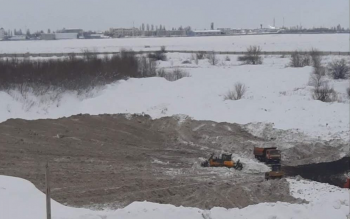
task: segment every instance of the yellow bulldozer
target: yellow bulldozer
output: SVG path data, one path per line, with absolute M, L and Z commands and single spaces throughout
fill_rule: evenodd
M 217 157 L 214 158 L 214 153 L 212 153 L 208 160 L 205 161 L 201 163 L 201 166 L 204 167 L 222 167 L 233 168 L 237 170 L 242 170 L 243 168 L 243 166 L 239 159 L 236 163 L 232 159 L 232 154 L 223 154 L 222 153 L 221 158 Z
M 271 167 L 272 170 L 268 172 L 265 173 L 265 180 L 274 179 L 279 179 L 283 178 L 285 174 L 281 169 L 281 165 L 279 164 L 273 164 Z

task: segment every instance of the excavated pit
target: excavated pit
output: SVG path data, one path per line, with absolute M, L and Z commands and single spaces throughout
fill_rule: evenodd
M 149 116 L 139 115 L 87 115 L 78 115 L 67 118 L 29 121 L 18 119 L 12 119 L 0 124 L 0 175 L 20 177 L 32 181 L 41 191 L 45 191 L 44 167 L 47 160 L 50 164 L 52 198 L 64 204 L 80 207 L 108 207 L 113 209 L 126 206 L 134 201 L 146 201 L 207 209 L 214 207 L 240 208 L 257 203 L 283 201 L 293 203 L 302 202 L 290 196 L 288 182 L 284 180 L 264 181 L 264 173 L 269 168 L 254 159 L 253 150 L 254 146 L 259 146 L 273 142 L 252 135 L 239 125 L 234 124 L 192 120 L 183 116 L 168 117 L 152 120 Z M 241 159 L 244 165 L 243 172 L 225 168 L 202 168 L 199 163 L 207 158 L 212 151 L 218 154 L 222 152 L 234 153 L 234 160 Z M 315 159 L 309 154 L 303 157 L 304 162 Z M 302 175 L 295 169 L 290 169 L 290 175 Z
M 295 176 L 299 175 L 304 178 L 311 180 L 329 184 L 341 187 L 343 187 L 346 180 L 346 176 L 350 171 L 349 165 L 350 157 L 344 157 L 342 159 L 330 162 L 326 162 L 296 166 L 284 166 L 283 169 L 286 173 L 287 176 Z

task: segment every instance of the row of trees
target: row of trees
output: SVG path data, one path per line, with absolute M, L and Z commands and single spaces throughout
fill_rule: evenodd
M 35 33 L 31 33 L 31 32 L 28 28 L 25 32 L 20 29 L 19 30 L 15 29 L 13 31 L 9 30 L 4 33 L 8 36 L 27 35 L 25 36 L 30 37 L 42 34 L 43 33 L 45 32 L 43 30 L 34 32 Z M 51 33 L 51 30 L 49 29 L 48 28 L 47 33 Z
M 142 23 L 141 27 L 140 25 L 140 30 L 143 31 L 165 31 L 167 30 L 165 26 L 165 25 L 154 26 L 153 24 L 149 25 L 151 24 L 146 24 Z M 179 28 L 172 28 L 171 30 L 175 31 L 176 30 L 181 30 L 179 31 L 186 30 L 191 30 L 191 27 L 190 26 L 183 28 L 185 27 L 180 26 Z

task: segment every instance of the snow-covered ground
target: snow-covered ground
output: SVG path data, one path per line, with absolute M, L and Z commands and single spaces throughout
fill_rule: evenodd
M 256 205 L 252 205 L 242 209 L 234 208 L 235 209 L 215 208 L 208 210 L 204 210 L 193 208 L 177 207 L 170 205 L 164 205 L 146 202 L 135 202 L 124 208 L 114 211 L 109 210 L 101 211 L 96 211 L 80 208 L 75 208 L 64 206 L 52 200 L 52 218 L 57 219 L 115 219 L 119 218 L 128 219 L 157 219 L 163 218 L 176 219 L 180 218 L 187 219 L 221 219 L 226 218 L 249 219 L 288 219 L 292 218 L 309 219 L 328 219 L 332 218 L 341 219 L 346 219 L 349 212 L 349 193 L 347 189 L 341 189 L 330 185 L 302 180 L 288 179 L 291 189 L 291 193 L 294 197 L 304 199 L 310 203 L 304 204 L 293 204 L 281 202 L 273 203 L 261 203 Z M 19 178 L 0 176 L 0 218 L 7 218 L 16 219 L 31 218 L 42 219 L 46 217 L 45 207 L 45 195 L 36 189 L 34 185 L 27 181 Z
M 75 94 L 69 93 L 63 93 L 62 98 L 52 100 L 50 96 L 37 97 L 28 95 L 24 100 L 18 92 L 11 95 L 0 91 L 0 122 L 12 118 L 36 119 L 41 118 L 55 118 L 83 113 L 96 114 L 113 113 L 146 113 L 155 118 L 180 114 L 184 114 L 199 120 L 211 120 L 219 122 L 226 122 L 243 124 L 252 123 L 273 123 L 275 128 L 300 132 L 312 137 L 323 139 L 343 139 L 348 140 L 349 132 L 349 101 L 346 96 L 346 89 L 349 85 L 347 80 L 330 80 L 330 84 L 335 88 L 341 101 L 332 103 L 326 103 L 312 99 L 311 91 L 313 87 L 309 86 L 309 79 L 312 67 L 296 68 L 286 67 L 289 62 L 289 58 L 271 57 L 265 57 L 263 65 L 256 66 L 248 65 L 239 65 L 236 56 L 231 56 L 231 61 L 224 61 L 226 56 L 220 56 L 220 62 L 218 66 L 211 66 L 207 60 L 200 60 L 200 64 L 180 64 L 185 60 L 190 60 L 191 54 L 170 54 L 168 62 L 163 62 L 158 66 L 170 69 L 180 67 L 191 73 L 191 77 L 183 78 L 174 82 L 170 82 L 158 77 L 141 79 L 131 79 L 115 83 L 94 91 L 87 97 L 79 97 Z M 224 100 L 225 94 L 234 87 L 235 82 L 244 83 L 248 89 L 243 99 L 236 101 Z M 329 56 L 327 60 L 334 58 Z
M 161 46 L 165 46 L 169 50 L 204 50 L 227 51 L 245 51 L 248 46 L 253 45 L 260 45 L 264 51 L 292 51 L 297 49 L 308 50 L 314 47 L 322 51 L 348 51 L 349 38 L 348 34 L 303 34 L 277 35 L 226 36 L 216 37 L 190 37 L 158 38 L 132 38 L 114 39 L 68 40 L 46 41 L 0 41 L 0 53 L 45 53 L 74 52 L 78 53 L 85 49 L 103 52 L 115 52 L 120 50 L 121 48 L 132 49 L 136 51 L 159 50 Z M 145 49 L 145 46 L 150 47 Z
M 324 103 L 312 99 L 309 79 L 312 67 L 296 68 L 287 67 L 289 59 L 275 56 L 265 57 L 264 64 L 259 66 L 243 65 L 236 61 L 237 56 L 230 56 L 231 61 L 225 61 L 225 56 L 219 56 L 221 62 L 216 66 L 211 66 L 207 60 L 200 60 L 197 66 L 189 54 L 168 54 L 169 61 L 160 63 L 159 67 L 170 69 L 179 67 L 189 72 L 192 76 L 173 82 L 169 82 L 162 78 L 131 79 L 114 83 L 79 96 L 75 93 L 64 92 L 58 99 L 49 93 L 39 97 L 27 93 L 25 97 L 15 92 L 8 93 L 0 92 L 0 122 L 13 118 L 33 119 L 46 118 L 56 118 L 83 113 L 95 114 L 112 113 L 146 113 L 155 118 L 183 114 L 199 120 L 209 120 L 244 124 L 251 123 L 259 123 L 263 125 L 247 125 L 253 133 L 259 134 L 267 123 L 272 124 L 275 128 L 303 133 L 308 136 L 323 139 L 332 139 L 337 138 L 348 141 L 349 137 L 349 101 L 344 93 L 349 85 L 347 80 L 328 81 L 338 93 L 340 101 L 332 103 Z M 52 206 L 53 218 L 60 219 L 86 218 L 91 219 L 123 218 L 127 219 L 168 218 L 209 218 L 213 219 L 230 218 L 262 219 L 307 218 L 327 219 L 331 218 L 344 219 L 349 212 L 349 191 L 324 184 L 302 180 L 288 179 L 292 196 L 311 202 L 307 204 L 273 203 L 262 203 L 241 209 L 231 209 L 215 208 L 208 211 L 192 208 L 188 208 L 144 202 L 137 202 L 117 211 L 96 211 L 67 207 L 53 201 Z M 172 50 L 205 50 L 244 51 L 248 45 L 260 45 L 264 51 L 283 51 L 299 49 L 307 50 L 313 47 L 325 51 L 347 51 L 348 35 L 330 34 L 332 35 L 282 35 L 182 38 L 83 40 L 0 42 L 0 53 L 79 52 L 86 48 L 99 51 L 117 51 L 121 48 L 131 48 L 135 50 L 145 50 L 146 45 L 153 49 L 158 49 L 163 45 Z M 0 176 L 0 218 L 20 219 L 25 218 L 45 218 L 45 196 L 27 181 L 12 177 Z M 224 96 L 238 82 L 245 83 L 247 92 L 243 99 L 236 101 L 224 100 Z M 249 172 L 259 172 L 262 167 L 246 160 L 249 164 Z M 330 56 L 323 58 L 327 61 L 340 57 Z M 191 61 L 191 64 L 181 64 L 186 60 Z

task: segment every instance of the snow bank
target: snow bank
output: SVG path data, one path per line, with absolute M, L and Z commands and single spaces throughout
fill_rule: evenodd
M 64 93 L 61 99 L 56 102 L 46 102 L 38 97 L 31 97 L 30 101 L 16 101 L 4 92 L 0 92 L 0 122 L 13 118 L 35 119 L 42 118 L 55 118 L 82 113 L 96 114 L 135 113 L 145 113 L 150 115 L 154 118 L 183 114 L 198 120 L 210 120 L 218 122 L 226 122 L 243 124 L 254 123 L 272 123 L 274 128 L 304 133 L 315 138 L 326 139 L 348 139 L 349 133 L 349 111 L 348 100 L 344 99 L 344 102 L 325 103 L 311 99 L 311 88 L 308 84 L 311 67 L 299 68 L 288 68 L 284 65 L 289 59 L 271 58 L 266 58 L 263 66 L 235 66 L 229 63 L 222 66 L 205 66 L 204 59 L 199 66 L 193 65 L 187 68 L 191 76 L 172 83 L 162 78 L 132 79 L 115 83 L 108 86 L 101 90 L 95 90 L 86 98 L 77 97 L 74 93 Z M 243 99 L 236 101 L 224 100 L 224 95 L 231 89 L 236 82 L 243 82 L 247 87 L 247 93 Z M 346 81 L 332 81 L 331 83 L 341 95 L 345 95 Z M 165 67 L 172 68 L 170 61 L 161 64 Z M 31 108 L 26 107 L 33 102 Z
M 313 47 L 323 51 L 348 51 L 348 34 L 304 34 L 300 35 L 294 34 L 289 35 L 285 34 L 279 35 L 265 35 L 243 36 L 200 37 L 187 37 L 165 38 L 135 38 L 113 39 L 101 39 L 97 40 L 92 39 L 80 40 L 76 39 L 72 40 L 42 41 L 6 41 L 0 42 L 0 53 L 67 53 L 74 52 L 79 53 L 86 49 L 93 51 L 106 52 L 113 52 L 118 51 L 123 48 L 128 49 L 132 49 L 136 51 L 159 50 L 161 46 L 165 46 L 169 50 L 184 50 L 231 51 L 244 51 L 251 45 L 260 45 L 263 51 L 293 51 L 298 49 L 305 50 L 309 50 Z
M 337 189 L 330 185 L 304 181 L 289 180 L 292 188 L 292 193 L 296 197 L 305 198 L 311 202 L 308 204 L 292 204 L 279 202 L 275 203 L 263 203 L 246 207 L 242 209 L 234 209 L 214 208 L 206 211 L 194 208 L 177 207 L 170 205 L 163 205 L 145 202 L 135 202 L 125 208 L 114 211 L 109 210 L 101 211 L 94 211 L 86 209 L 66 207 L 52 200 L 52 217 L 58 219 L 115 219 L 119 218 L 128 219 L 158 219 L 163 218 L 176 219 L 180 218 L 187 219 L 201 219 L 205 218 L 218 219 L 230 218 L 245 219 L 269 219 L 273 218 L 280 219 L 300 218 L 317 219 L 327 219 L 331 218 L 344 219 L 349 212 L 348 190 L 344 189 Z M 45 212 L 45 195 L 36 189 L 33 184 L 25 180 L 17 178 L 4 176 L 0 176 L 0 212 L 1 218 L 21 219 L 28 218 L 44 219 L 46 217 Z

